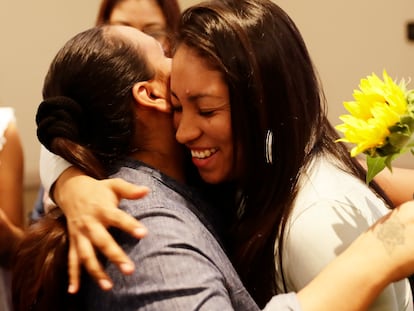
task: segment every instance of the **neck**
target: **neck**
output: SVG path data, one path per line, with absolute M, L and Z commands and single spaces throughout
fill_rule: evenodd
M 137 116 L 137 127 L 135 133 L 136 149 L 131 156 L 138 160 L 143 162 L 159 170 L 163 173 L 180 182 L 185 182 L 184 165 L 183 146 L 177 143 L 171 115 L 166 113 L 158 112 L 152 109 L 139 109 Z
M 185 183 L 185 180 L 183 164 L 183 157 L 176 152 L 154 151 L 140 150 L 134 152 L 131 156 L 135 159 L 145 163 L 157 169 L 166 175 L 170 177 L 175 179 L 180 182 Z

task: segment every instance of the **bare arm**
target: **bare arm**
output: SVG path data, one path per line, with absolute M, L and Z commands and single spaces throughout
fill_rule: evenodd
M 1 208 L 0 210 L 0 266 L 10 267 L 12 263 L 12 259 L 16 252 L 19 244 L 23 236 L 23 229 L 13 224 Z
M 399 205 L 405 202 L 413 199 L 414 189 L 414 169 L 394 167 L 392 172 L 386 169 L 379 173 L 375 178 L 378 183 L 384 190 L 395 205 Z
M 413 199 L 414 189 L 414 185 L 412 182 L 414 178 L 414 169 L 405 168 L 397 167 L 393 167 L 392 172 L 388 169 L 383 169 L 380 173 L 376 175 L 374 179 L 386 193 L 395 206 L 397 206 L 405 202 L 409 201 Z M 359 159 L 360 164 L 366 169 L 367 167 L 366 163 L 363 159 Z
M 350 310 L 354 311 L 365 310 L 388 284 L 402 279 L 414 273 L 414 242 L 412 238 L 414 234 L 414 200 L 400 206 L 382 218 L 372 227 L 353 242 L 350 247 L 339 256 L 302 290 L 297 295 L 304 311 L 317 311 L 332 310 L 341 311 Z
M 0 193 L 1 203 L 0 208 L 3 209 L 7 216 L 15 226 L 23 227 L 23 200 L 22 196 L 23 190 L 23 151 L 18 131 L 16 127 L 15 123 L 10 123 L 5 133 L 6 142 L 3 149 L 0 152 Z
M 23 217 L 23 200 L 22 196 L 23 190 L 23 152 L 19 135 L 15 123 L 10 123 L 5 132 L 4 137 L 6 141 L 0 153 L 0 233 L 0 264 L 6 267 L 10 265 L 12 257 L 23 233 L 22 229 L 24 224 Z

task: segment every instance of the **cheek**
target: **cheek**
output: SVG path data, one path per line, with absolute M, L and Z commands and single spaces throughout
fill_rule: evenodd
M 180 124 L 181 118 L 181 114 L 175 113 L 173 113 L 173 125 L 175 129 L 176 130 L 177 130 Z
M 216 127 L 220 129 L 220 135 L 225 142 L 230 146 L 232 146 L 232 136 L 231 119 L 227 116 L 220 120 L 220 126 L 218 126 Z

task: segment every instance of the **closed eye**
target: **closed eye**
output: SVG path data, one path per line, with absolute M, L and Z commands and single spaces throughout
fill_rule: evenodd
M 214 114 L 214 110 L 206 110 L 204 111 L 200 110 L 199 113 L 202 117 L 203 116 L 208 117 L 213 115 Z

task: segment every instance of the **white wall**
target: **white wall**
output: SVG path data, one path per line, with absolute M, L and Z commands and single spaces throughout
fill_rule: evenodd
M 414 89 L 414 41 L 407 41 L 406 26 L 408 21 L 414 22 L 414 0 L 398 0 L 394 1 L 384 0 L 350 0 L 344 1 L 308 0 L 278 0 L 277 3 L 288 12 L 299 28 L 306 42 L 323 82 L 329 105 L 329 116 L 332 123 L 336 124 L 340 123 L 338 116 L 346 112 L 342 104 L 344 100 L 352 100 L 352 92 L 357 87 L 361 78 L 374 72 L 380 76 L 385 68 L 392 78 L 399 79 L 403 77 L 413 79 L 409 86 Z M 414 168 L 414 158 L 408 154 L 395 161 L 397 165 Z
M 406 40 L 406 22 L 414 19 L 414 1 L 410 0 L 350 0 L 346 1 L 306 0 L 280 0 L 276 2 L 290 14 L 302 32 L 323 81 L 329 104 L 329 115 L 332 122 L 338 124 L 338 115 L 345 113 L 341 102 L 352 99 L 352 90 L 357 87 L 360 78 L 374 72 L 381 73 L 384 67 L 393 78 L 414 77 L 414 43 Z M 78 32 L 93 25 L 100 0 L 64 0 L 12 1 L 0 0 L 0 105 L 15 107 L 25 152 L 26 180 L 27 185 L 38 183 L 38 159 L 39 145 L 36 138 L 34 116 L 41 97 L 41 89 L 45 73 L 52 58 L 65 41 Z M 398 161 L 401 165 L 414 168 L 414 160 L 410 155 Z M 180 0 L 183 9 L 199 1 L 195 0 Z M 410 86 L 414 89 L 414 80 Z
M 38 183 L 38 163 L 40 146 L 37 140 L 35 132 L 36 128 L 34 118 L 39 102 L 40 104 L 43 80 L 50 62 L 60 47 L 71 37 L 78 32 L 93 25 L 95 21 L 95 17 L 100 0 L 64 0 L 14 1 L 0 0 L 0 106 L 13 106 L 16 111 L 18 125 L 22 139 L 25 157 L 25 182 L 27 186 Z

